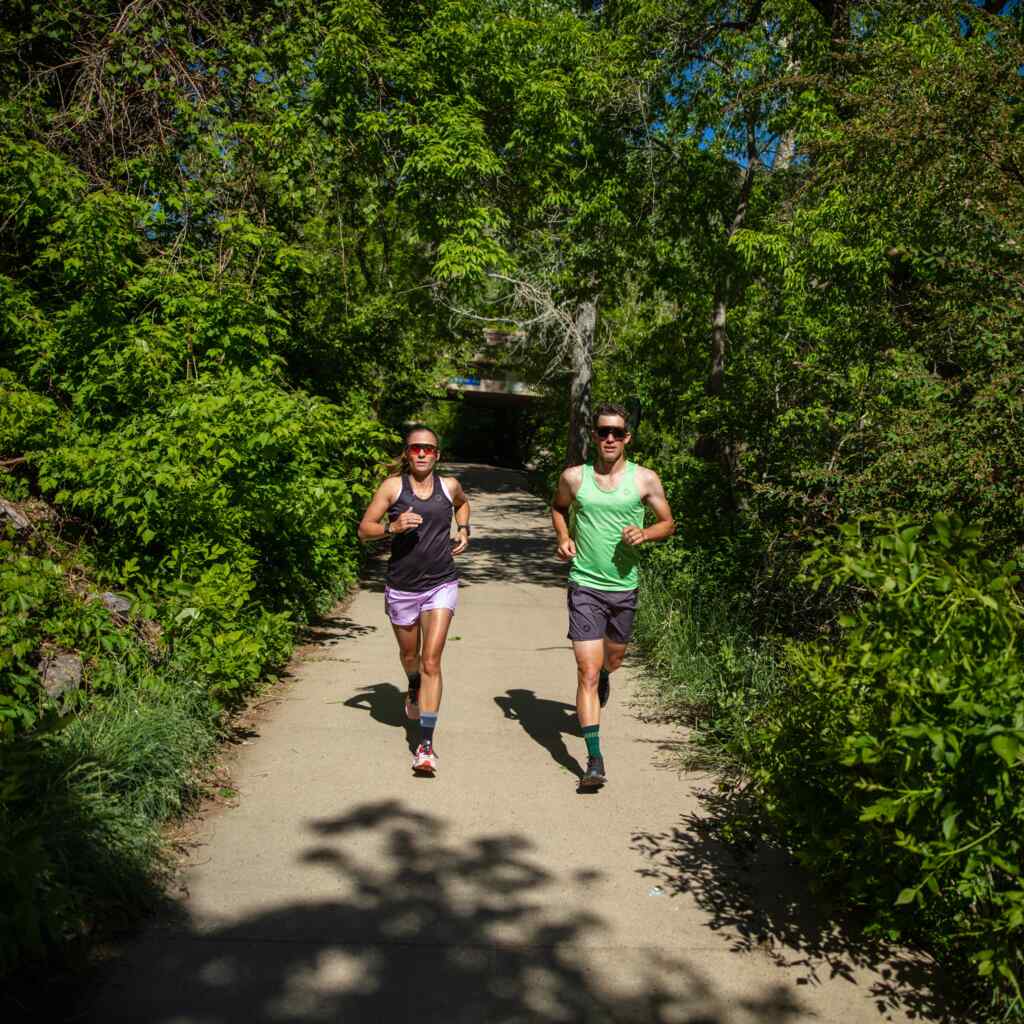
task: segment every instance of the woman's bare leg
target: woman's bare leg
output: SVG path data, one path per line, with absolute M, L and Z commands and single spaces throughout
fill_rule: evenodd
M 421 614 L 420 622 L 421 644 L 419 658 L 419 667 L 421 676 L 420 699 L 421 712 L 436 713 L 440 705 L 443 687 L 441 665 L 441 660 L 453 614 L 450 609 L 432 609 Z

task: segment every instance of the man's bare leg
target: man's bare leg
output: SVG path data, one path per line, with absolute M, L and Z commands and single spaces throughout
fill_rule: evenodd
M 598 694 L 598 683 L 605 655 L 603 640 L 572 641 L 577 664 L 577 690 L 576 705 L 578 718 L 588 750 L 588 765 L 580 784 L 584 788 L 597 788 L 604 784 L 606 779 L 599 741 L 600 705 Z
M 597 694 L 598 681 L 604 658 L 604 640 L 572 641 L 577 665 L 577 685 L 576 706 L 578 719 L 582 728 L 600 724 L 600 707 Z
M 606 637 L 604 641 L 604 653 L 603 664 L 600 672 L 597 692 L 600 706 L 604 707 L 607 703 L 610 695 L 610 674 L 620 667 L 626 650 L 627 644 L 614 641 Z

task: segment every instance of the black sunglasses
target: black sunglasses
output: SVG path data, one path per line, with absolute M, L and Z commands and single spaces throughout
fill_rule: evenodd
M 609 426 L 601 426 L 594 429 L 597 436 L 603 439 L 610 437 L 614 437 L 618 440 L 624 439 L 627 434 L 627 430 L 621 427 Z

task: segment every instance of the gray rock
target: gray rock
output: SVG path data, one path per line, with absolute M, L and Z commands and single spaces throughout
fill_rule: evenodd
M 83 665 L 80 657 L 74 653 L 56 651 L 46 655 L 41 664 L 41 683 L 50 697 L 55 699 L 67 693 L 78 689 L 81 684 L 83 672 Z
M 112 592 L 105 592 L 99 595 L 101 601 L 113 616 L 127 617 L 132 603 L 130 599 Z
M 14 526 L 15 531 L 19 533 L 28 531 L 31 527 L 31 523 L 19 509 L 9 502 L 0 498 L 0 525 L 9 523 Z

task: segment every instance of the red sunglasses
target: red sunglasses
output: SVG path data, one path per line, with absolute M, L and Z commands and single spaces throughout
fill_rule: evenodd
M 415 443 L 407 446 L 407 450 L 412 454 L 416 456 L 429 455 L 436 454 L 438 449 L 436 445 L 431 444 Z

